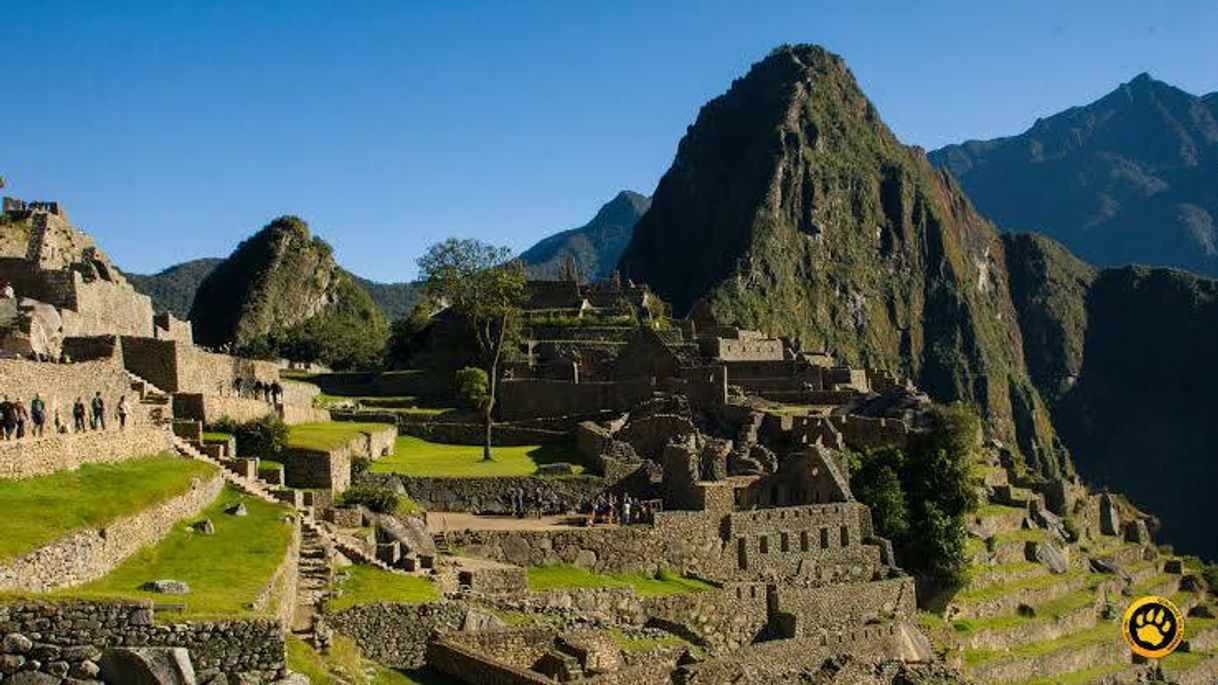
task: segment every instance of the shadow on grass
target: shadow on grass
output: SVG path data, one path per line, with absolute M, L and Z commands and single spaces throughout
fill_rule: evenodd
M 574 440 L 564 440 L 559 442 L 543 444 L 527 452 L 527 456 L 538 466 L 559 463 L 568 463 L 574 465 L 587 466 L 582 456 L 575 447 Z

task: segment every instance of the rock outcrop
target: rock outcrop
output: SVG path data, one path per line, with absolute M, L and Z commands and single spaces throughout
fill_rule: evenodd
M 214 268 L 199 286 L 190 314 L 197 342 L 215 347 L 229 343 L 258 355 L 280 355 L 342 366 L 360 365 L 350 355 L 378 353 L 387 336 L 387 322 L 365 291 L 336 263 L 330 246 L 310 233 L 308 225 L 297 217 L 280 217 L 238 246 L 228 258 Z
M 706 105 L 683 140 L 620 262 L 622 274 L 647 283 L 682 315 L 699 299 L 705 299 L 719 320 L 799 339 L 805 349 L 829 349 L 850 363 L 900 371 L 940 401 L 964 400 L 983 408 L 992 432 L 1013 442 L 1040 471 L 1051 474 L 1067 469 L 1040 399 L 1024 367 L 1021 338 L 1004 271 L 1004 247 L 996 229 L 974 211 L 951 176 L 934 169 L 920 150 L 902 145 L 886 127 L 840 58 L 816 46 L 785 46 L 774 51 L 722 95 Z

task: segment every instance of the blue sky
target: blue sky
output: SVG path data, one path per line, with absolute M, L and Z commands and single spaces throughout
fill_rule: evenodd
M 450 235 L 472 236 L 522 249 L 550 232 L 582 224 L 620 188 L 651 192 L 700 106 L 780 42 L 817 42 L 844 56 L 890 126 L 905 142 L 931 148 L 957 140 L 1019 133 L 1039 117 L 1097 98 L 1142 71 L 1196 93 L 1218 91 L 1218 2 L 1031 1 L 1011 2 L 626 2 L 622 1 L 380 2 L 239 1 L 53 2 L 7 0 L 0 25 L 0 75 L 6 96 L 0 114 L 0 173 L 9 178 L 8 195 L 63 201 L 75 223 L 94 234 L 120 267 L 149 272 L 189 258 L 225 255 L 243 238 L 279 214 L 299 214 L 334 245 L 343 265 L 378 281 L 411 278 L 416 257 L 427 245 Z

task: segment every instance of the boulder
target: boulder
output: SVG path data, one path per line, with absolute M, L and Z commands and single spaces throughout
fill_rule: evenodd
M 207 518 L 194 524 L 193 529 L 196 532 L 203 535 L 214 535 L 215 531 L 214 524 L 210 518 Z
M 1125 522 L 1124 527 L 1124 535 L 1126 542 L 1137 544 L 1150 544 L 1151 538 L 1145 520 L 1137 519 Z
M 439 555 L 433 538 L 428 532 L 425 523 L 419 517 L 408 517 L 400 518 L 395 516 L 368 513 L 374 519 L 381 534 L 399 543 L 404 554 L 434 557 Z
M 99 663 L 101 679 L 110 685 L 197 685 L 195 674 L 188 650 L 181 648 L 155 647 L 115 647 L 106 650 Z
M 476 608 L 472 608 L 467 611 L 461 629 L 464 631 L 474 631 L 504 628 L 506 624 L 497 616 L 489 612 Z
M 247 516 L 248 512 L 244 502 L 243 501 L 226 509 L 224 513 L 234 516 Z
M 1051 573 L 1056 574 L 1061 574 L 1066 573 L 1069 569 L 1069 558 L 1066 551 L 1054 543 L 1050 542 L 1044 542 L 1042 543 L 1033 543 L 1035 547 L 1033 554 L 1035 560 L 1046 566 Z
M 174 595 L 183 595 L 191 592 L 189 585 L 182 581 L 167 579 L 159 579 L 146 582 L 140 588 L 141 590 L 163 594 Z
M 0 675 L 6 675 L 15 673 L 21 670 L 26 661 L 25 657 L 18 654 L 4 654 L 0 656 Z
M 537 467 L 536 474 L 539 476 L 554 476 L 571 475 L 575 472 L 571 463 L 561 462 L 556 463 L 542 464 Z

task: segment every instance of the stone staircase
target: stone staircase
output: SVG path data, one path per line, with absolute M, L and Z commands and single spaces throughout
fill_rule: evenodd
M 330 631 L 324 626 L 323 615 L 324 602 L 332 595 L 333 563 L 335 550 L 324 535 L 320 534 L 316 526 L 302 526 L 300 553 L 298 559 L 298 575 L 296 611 L 293 619 L 292 632 L 315 649 L 323 651 L 329 647 Z
M 146 410 L 150 423 L 162 427 L 169 427 L 173 420 L 172 399 L 171 395 L 158 388 L 147 380 L 129 371 L 124 370 L 131 381 L 130 387 Z
M 219 461 L 203 453 L 187 441 L 177 436 L 173 436 L 174 447 L 181 454 L 190 458 L 210 463 L 218 468 L 227 482 L 239 489 L 269 502 L 287 504 L 294 507 L 301 517 L 302 531 L 309 531 L 325 539 L 330 546 L 356 562 L 373 566 L 386 571 L 401 573 L 399 569 L 392 568 L 356 545 L 349 544 L 332 532 L 314 518 L 312 507 L 302 504 L 298 492 L 287 488 L 271 486 L 261 481 L 245 477 L 227 468 Z
M 1045 504 L 1034 483 L 1022 482 L 994 461 L 979 465 L 973 477 L 983 502 L 969 526 L 973 572 L 969 581 L 946 602 L 942 617 L 931 617 L 926 622 L 938 649 L 976 681 L 1004 685 L 1114 685 L 1137 682 L 1153 672 L 1155 665 L 1136 662 L 1120 634 L 1119 617 L 1132 598 L 1153 594 L 1171 597 L 1185 613 L 1198 606 L 1214 607 L 1214 598 L 1184 579 L 1194 572 L 1181 560 L 1162 554 L 1150 543 L 1127 542 L 1124 536 L 1088 531 L 1076 540 L 1067 540 L 1052 516 L 1043 515 Z M 1186 649 L 1161 661 L 1165 672 L 1177 667 L 1170 680 L 1181 683 L 1218 683 L 1218 619 L 1185 617 L 1186 639 L 1194 641 Z M 1051 562 L 1043 553 L 1048 547 L 1064 553 Z

